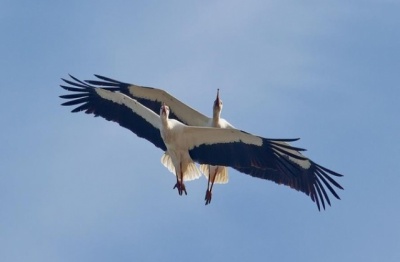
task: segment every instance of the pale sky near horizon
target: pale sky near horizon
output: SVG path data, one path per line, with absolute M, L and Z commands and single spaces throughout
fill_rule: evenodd
M 4 1 L 0 3 L 1 134 L 0 140 L 0 261 L 208 261 L 400 261 L 400 173 L 399 75 L 400 61 L 400 2 L 371 0 L 354 3 L 343 1 L 129 1 Z M 346 190 L 337 190 L 342 200 L 331 198 L 332 206 L 320 212 L 308 196 L 287 187 L 248 176 L 229 169 L 230 179 L 228 185 L 215 185 L 212 204 L 204 206 L 206 178 L 187 183 L 188 196 L 181 197 L 172 188 L 176 179 L 160 162 L 162 152 L 151 144 L 114 123 L 82 113 L 72 114 L 58 96 L 67 93 L 58 86 L 70 74 L 83 79 L 93 79 L 93 74 L 100 74 L 126 82 L 162 88 L 208 116 L 218 87 L 224 103 L 223 117 L 239 129 L 269 138 L 302 138 L 293 144 L 307 149 L 306 155 L 316 162 L 345 175 L 337 180 Z

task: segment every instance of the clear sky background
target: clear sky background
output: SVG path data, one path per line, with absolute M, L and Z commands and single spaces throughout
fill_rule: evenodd
M 0 4 L 0 107 L 0 261 L 260 261 L 400 261 L 400 120 L 400 85 L 400 2 L 387 0 L 353 1 L 49 1 L 20 1 L 2 0 Z M 318 212 L 316 205 L 305 195 L 289 188 L 242 174 L 230 169 L 230 184 L 215 186 L 212 204 L 204 207 L 205 178 L 187 184 L 188 195 L 181 198 L 173 188 L 176 179 L 160 162 L 162 151 L 114 123 L 82 113 L 70 114 L 71 108 L 60 107 L 61 77 L 68 77 L 68 72 L 82 79 L 92 79 L 95 73 L 132 83 L 162 88 L 209 116 L 218 87 L 224 102 L 223 116 L 236 127 L 261 136 L 275 138 L 302 138 L 293 145 L 308 148 L 306 155 L 315 161 L 344 175 L 339 181 L 345 189 L 326 211 Z

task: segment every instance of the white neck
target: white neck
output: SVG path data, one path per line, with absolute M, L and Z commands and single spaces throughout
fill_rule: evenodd
M 161 120 L 161 123 L 163 128 L 168 128 L 169 126 L 169 119 L 167 115 L 162 115 L 160 116 Z
M 213 111 L 213 126 L 216 126 L 220 119 L 221 110 L 217 109 L 219 108 L 214 108 Z

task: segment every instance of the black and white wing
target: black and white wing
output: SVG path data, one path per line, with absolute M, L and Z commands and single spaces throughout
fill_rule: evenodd
M 135 100 L 119 92 L 114 92 L 100 88 L 95 88 L 71 76 L 74 81 L 63 79 L 62 80 L 69 85 L 61 85 L 62 88 L 68 91 L 72 92 L 72 94 L 62 95 L 61 98 L 69 100 L 61 105 L 66 106 L 77 106 L 72 111 L 73 113 L 83 111 L 88 114 L 94 114 L 94 116 L 101 116 L 107 120 L 116 122 L 120 125 L 130 130 L 138 136 L 147 140 L 154 144 L 157 147 L 165 151 L 166 147 L 160 134 L 159 126 L 160 124 L 159 116 Z
M 312 201 L 316 203 L 319 210 L 321 209 L 321 204 L 325 210 L 325 203 L 331 205 L 330 199 L 328 193 L 330 192 L 335 198 L 340 199 L 340 198 L 334 189 L 344 189 L 339 183 L 335 181 L 334 177 L 340 177 L 343 175 L 321 166 L 310 160 L 308 160 L 310 164 L 309 168 L 305 168 L 296 164 L 290 168 L 292 169 L 291 175 L 287 175 L 286 173 L 275 170 L 250 167 L 235 167 L 236 170 L 251 175 L 251 176 L 276 182 L 278 184 L 285 185 L 304 193 L 310 197 Z
M 344 189 L 332 178 L 342 176 L 342 175 L 323 167 L 308 159 L 300 153 L 303 149 L 291 146 L 286 143 L 294 141 L 297 139 L 269 139 L 255 136 L 239 130 L 233 129 L 208 129 L 197 127 L 188 127 L 187 143 L 191 149 L 189 152 L 192 159 L 199 163 L 225 166 L 229 166 L 243 173 L 256 177 L 276 182 L 276 183 L 285 185 L 302 192 L 309 196 L 316 203 L 319 211 L 322 205 L 325 210 L 325 203 L 330 204 L 328 190 L 335 198 L 340 199 L 334 188 Z
M 175 119 L 187 125 L 194 126 L 209 126 L 211 121 L 210 118 L 202 114 L 179 100 L 167 92 L 161 89 L 150 87 L 140 86 L 123 82 L 99 75 L 95 75 L 99 80 L 85 80 L 86 83 L 91 85 L 112 91 L 118 91 L 136 100 L 148 108 L 158 113 L 162 103 L 164 103 L 168 105 L 170 109 L 170 118 Z

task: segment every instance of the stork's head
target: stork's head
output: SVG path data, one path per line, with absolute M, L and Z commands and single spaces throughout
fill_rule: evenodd
M 216 111 L 220 112 L 222 109 L 223 105 L 222 101 L 219 97 L 219 89 L 217 89 L 217 96 L 215 101 L 214 102 L 214 107 L 213 105 L 214 111 Z
M 164 103 L 162 103 L 160 110 L 160 116 L 163 117 L 168 118 L 169 116 L 170 110 L 168 106 Z

